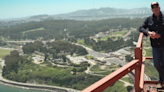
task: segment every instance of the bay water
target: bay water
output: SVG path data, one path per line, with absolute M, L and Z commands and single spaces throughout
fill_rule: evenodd
M 39 90 L 25 89 L 16 87 L 5 85 L 0 83 L 0 92 L 53 92 L 51 91 L 45 91 Z

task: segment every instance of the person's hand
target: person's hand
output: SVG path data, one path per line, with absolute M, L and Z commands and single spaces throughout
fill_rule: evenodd
M 154 33 L 156 32 L 152 31 L 154 32 L 148 31 L 148 33 L 147 33 L 149 37 L 151 37 L 156 34 Z
M 152 32 L 149 31 L 148 33 L 149 37 L 153 39 L 160 38 L 161 36 L 162 35 L 155 33 L 157 32 L 152 31 Z
M 162 36 L 159 34 L 155 33 L 155 35 L 153 35 L 152 39 L 159 38 Z

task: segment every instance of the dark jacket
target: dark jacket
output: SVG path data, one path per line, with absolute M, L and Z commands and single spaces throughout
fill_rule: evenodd
M 139 31 L 145 33 L 143 34 L 147 36 L 148 31 L 154 31 L 155 32 L 161 35 L 161 38 L 155 39 L 150 38 L 151 44 L 151 46 L 155 48 L 159 48 L 164 47 L 164 16 L 161 12 L 159 19 L 158 21 L 157 18 L 154 14 L 151 16 L 147 17 L 143 24 L 139 29 Z M 148 30 L 147 29 L 148 27 Z

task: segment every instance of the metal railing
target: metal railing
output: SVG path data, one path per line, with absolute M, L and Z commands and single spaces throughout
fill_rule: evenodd
M 150 57 L 151 58 L 147 57 L 143 57 L 142 54 L 142 45 L 143 33 L 140 33 L 136 47 L 134 51 L 135 51 L 135 59 L 128 63 L 122 67 L 118 69 L 112 73 L 101 79 L 85 89 L 80 92 L 101 92 L 107 88 L 108 87 L 112 85 L 121 78 L 125 75 L 132 71 L 134 68 L 135 70 L 135 85 L 134 83 L 135 88 L 135 92 L 143 92 L 144 84 L 145 83 L 144 78 L 145 62 L 146 59 L 153 59 Z M 150 81 L 146 81 L 147 83 Z

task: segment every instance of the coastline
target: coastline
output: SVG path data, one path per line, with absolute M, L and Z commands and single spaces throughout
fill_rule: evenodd
M 81 91 L 69 88 L 60 87 L 56 86 L 44 85 L 35 84 L 23 83 L 13 81 L 7 80 L 2 77 L 2 72 L 0 75 L 0 83 L 6 85 L 16 87 L 25 89 L 40 90 L 46 91 L 59 92 L 79 92 Z
M 3 78 L 2 73 L 2 71 L 4 70 L 0 69 L 0 84 L 6 85 L 14 87 L 16 87 L 24 89 L 40 90 L 46 91 L 59 92 L 82 92 L 79 90 L 77 90 L 69 88 L 62 87 L 56 86 L 47 85 L 37 84 L 24 83 L 8 80 Z M 4 64 L 5 61 L 0 58 L 0 62 L 1 60 L 0 64 L 2 67 L 6 64 Z

